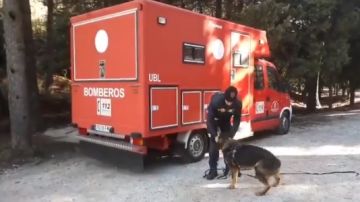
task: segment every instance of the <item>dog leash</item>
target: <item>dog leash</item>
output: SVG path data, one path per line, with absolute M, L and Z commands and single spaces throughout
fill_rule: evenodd
M 296 172 L 290 173 L 292 172 L 279 173 L 282 175 L 322 175 L 339 174 L 355 174 L 355 175 L 357 178 L 360 174 L 359 172 L 353 171 L 334 171 L 330 172 Z
M 360 173 L 355 171 L 332 171 L 330 172 L 289 172 L 279 173 L 282 175 L 322 175 L 339 174 L 355 174 L 356 177 L 360 176 Z M 223 174 L 215 178 L 217 179 L 227 179 L 227 175 Z M 210 171 L 210 169 L 207 169 L 204 173 L 203 179 L 204 178 L 206 178 Z M 248 174 L 241 174 L 243 175 L 250 176 L 248 177 L 256 178 L 256 176 Z M 223 169 L 217 169 L 217 171 L 223 171 L 223 173 L 225 173 L 225 168 L 221 168 Z
M 227 179 L 228 177 L 228 175 L 225 175 L 225 170 L 227 169 L 223 168 L 220 168 L 222 169 L 217 169 L 217 171 L 221 171 L 224 173 L 221 175 L 216 177 L 216 179 Z M 208 170 L 205 170 L 203 178 L 206 178 L 210 171 L 210 169 L 206 169 Z M 240 175 L 245 175 L 253 178 L 257 178 L 255 176 L 247 174 L 242 174 Z
M 206 169 L 208 170 L 205 170 L 203 178 L 206 178 L 209 173 L 210 173 L 210 169 Z M 217 179 L 227 179 L 227 176 L 223 174 L 223 175 L 217 177 Z M 223 171 L 221 172 L 225 173 L 225 168 L 219 168 L 221 169 L 217 169 L 217 171 Z
M 355 171 L 334 171 L 330 172 L 292 172 L 294 173 L 290 172 L 280 173 L 280 175 L 322 175 L 339 174 L 355 174 L 356 177 L 360 176 L 360 173 L 359 173 Z M 254 178 L 256 178 L 256 176 L 248 174 L 244 174 L 247 176 Z

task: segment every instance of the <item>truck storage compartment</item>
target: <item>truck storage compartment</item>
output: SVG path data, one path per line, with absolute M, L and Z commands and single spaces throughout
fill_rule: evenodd
M 157 129 L 164 128 L 173 127 L 178 125 L 178 87 L 151 87 L 150 92 L 150 117 L 151 129 Z
M 200 123 L 202 119 L 202 114 L 201 105 L 202 107 L 201 98 L 201 91 L 183 91 L 182 94 L 182 124 L 184 125 L 191 124 Z

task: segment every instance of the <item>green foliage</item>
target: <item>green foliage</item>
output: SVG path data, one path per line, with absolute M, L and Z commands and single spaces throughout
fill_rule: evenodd
M 301 84 L 295 82 L 294 85 L 299 86 L 303 85 L 307 79 L 316 77 L 317 73 L 321 72 L 321 83 L 328 86 L 338 83 L 343 83 L 350 78 L 339 77 L 342 71 L 344 75 L 352 76 L 351 72 L 356 70 L 355 66 L 359 66 L 356 58 L 360 51 L 357 47 L 359 40 L 359 31 L 359 1 L 355 0 L 349 0 L 345 1 L 339 0 L 259 0 L 245 3 L 241 12 L 234 12 L 231 19 L 237 22 L 263 29 L 267 31 L 272 55 L 272 59 L 278 66 L 283 75 L 293 82 L 295 80 Z M 347 71 L 343 71 L 346 66 Z
M 308 79 L 313 79 L 320 71 L 321 85 L 330 86 L 339 83 L 357 83 L 360 88 L 360 79 L 355 78 L 360 72 L 360 39 L 359 35 L 360 31 L 360 1 L 355 0 L 240 0 L 222 0 L 222 17 L 236 22 L 267 30 L 273 60 L 282 74 L 295 86 L 303 86 Z M 69 41 L 69 20 L 71 16 L 78 15 L 93 10 L 125 2 L 127 0 L 85 0 L 80 3 L 74 0 L 55 1 L 53 26 L 54 34 L 54 55 L 53 72 L 58 73 L 70 66 Z M 185 8 L 193 11 L 215 16 L 216 11 L 216 0 L 205 1 L 195 0 L 159 0 L 162 2 Z M 36 36 L 39 64 L 41 72 L 47 72 L 50 67 L 46 67 L 43 62 L 46 55 L 46 33 L 42 33 L 45 29 L 35 29 L 39 30 Z M 3 49 L 0 48 L 0 57 L 3 57 Z M 3 43 L 0 37 L 0 45 Z
M 349 41 L 350 48 L 348 53 L 350 58 L 351 58 L 349 63 L 345 66 L 342 73 L 342 77 L 341 77 L 343 81 L 350 81 L 351 84 L 353 88 L 360 88 L 360 81 L 359 77 L 360 73 L 360 56 L 359 58 L 360 50 L 360 2 L 353 0 L 353 12 L 353 16 L 350 20 L 354 22 L 354 26 L 349 31 L 350 38 Z
M 292 23 L 292 18 L 290 14 L 290 5 L 280 2 L 278 2 L 271 0 L 260 1 L 256 3 L 252 3 L 243 6 L 242 12 L 233 16 L 233 18 L 236 22 L 244 24 L 258 28 L 266 30 L 268 34 L 270 47 L 272 55 L 273 60 L 278 66 L 283 75 L 287 75 L 287 71 L 291 66 L 293 55 L 297 54 L 298 48 L 296 41 L 296 34 L 293 30 Z

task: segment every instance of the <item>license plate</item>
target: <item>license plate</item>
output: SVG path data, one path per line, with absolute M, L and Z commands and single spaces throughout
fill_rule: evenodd
M 111 126 L 99 124 L 95 124 L 95 129 L 96 131 L 105 132 L 109 133 L 111 128 Z

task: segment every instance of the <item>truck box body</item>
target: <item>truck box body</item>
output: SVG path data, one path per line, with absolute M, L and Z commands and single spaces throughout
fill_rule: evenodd
M 265 31 L 241 25 L 188 11 L 175 7 L 153 1 L 143 0 L 136 0 L 127 3 L 95 11 L 71 18 L 71 25 L 72 97 L 72 121 L 80 128 L 90 133 L 104 133 L 124 139 L 134 133 L 139 134 L 147 147 L 161 149 L 165 149 L 170 145 L 162 140 L 160 144 L 154 143 L 169 134 L 178 134 L 182 132 L 206 128 L 206 109 L 213 94 L 233 85 L 239 90 L 239 97 L 243 104 L 242 115 L 242 123 L 251 125 L 251 121 L 256 115 L 254 100 L 254 71 L 257 59 L 270 56 Z

